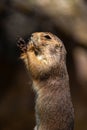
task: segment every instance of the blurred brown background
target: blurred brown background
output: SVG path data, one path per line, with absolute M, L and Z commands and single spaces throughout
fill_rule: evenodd
M 87 1 L 85 0 L 28 0 L 0 0 L 0 130 L 32 130 L 35 124 L 34 107 L 34 94 L 32 89 L 32 85 L 29 74 L 26 71 L 26 69 L 23 63 L 19 58 L 20 53 L 18 49 L 16 44 L 19 37 L 23 37 L 25 39 L 29 39 L 31 33 L 38 31 L 49 31 L 55 34 L 64 42 L 67 52 L 67 67 L 70 78 L 70 83 L 72 98 L 75 110 L 75 130 L 87 130 Z

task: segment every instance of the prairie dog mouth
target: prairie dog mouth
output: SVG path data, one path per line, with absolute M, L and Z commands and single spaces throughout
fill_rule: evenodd
M 32 38 L 31 36 L 29 43 L 29 52 L 30 50 L 34 51 L 35 55 L 37 55 L 41 54 L 41 51 L 38 43 L 38 39 L 34 40 L 33 36 Z

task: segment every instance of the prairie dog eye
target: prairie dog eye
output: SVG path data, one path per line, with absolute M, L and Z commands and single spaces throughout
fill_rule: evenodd
M 51 39 L 52 38 L 48 35 L 43 36 L 47 39 Z

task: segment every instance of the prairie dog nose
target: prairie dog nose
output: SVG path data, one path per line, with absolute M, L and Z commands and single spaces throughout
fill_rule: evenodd
M 38 33 L 34 33 L 31 35 L 30 42 L 33 43 L 34 46 L 38 46 L 38 42 L 39 44 L 41 40 L 40 39 L 39 35 L 36 34 Z

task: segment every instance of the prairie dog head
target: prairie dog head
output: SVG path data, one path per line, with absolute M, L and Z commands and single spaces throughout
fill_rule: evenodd
M 52 34 L 47 32 L 37 32 L 32 34 L 29 42 L 27 46 L 27 51 L 24 53 L 22 53 L 21 57 L 24 61 L 27 66 L 27 67 L 30 71 L 33 77 L 37 78 L 43 75 L 49 74 L 51 72 L 52 74 L 51 70 L 56 71 L 55 69 L 60 69 L 63 63 L 65 63 L 65 61 L 66 51 L 64 46 L 62 42 L 59 38 Z

